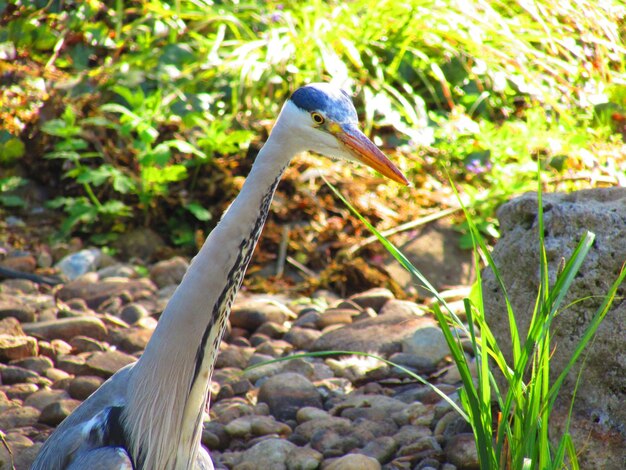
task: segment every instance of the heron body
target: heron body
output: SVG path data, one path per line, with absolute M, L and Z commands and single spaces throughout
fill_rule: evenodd
M 285 104 L 267 141 L 260 151 L 242 189 L 191 263 L 186 274 L 166 307 L 144 352 L 138 361 L 118 371 L 61 423 L 43 446 L 33 465 L 33 470 L 87 469 L 92 470 L 130 469 L 159 470 L 206 470 L 214 468 L 207 452 L 200 444 L 203 413 L 207 406 L 211 376 L 232 303 L 239 289 L 266 219 L 275 190 L 286 167 L 296 153 L 312 150 L 324 155 L 362 162 L 401 184 L 409 183 L 400 171 L 359 131 L 356 113 L 348 94 L 328 84 L 311 84 L 297 90 Z

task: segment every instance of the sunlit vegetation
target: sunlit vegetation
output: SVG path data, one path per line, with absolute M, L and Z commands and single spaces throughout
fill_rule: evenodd
M 494 215 L 495 207 L 513 195 L 532 188 L 537 158 L 543 163 L 546 189 L 563 189 L 582 184 L 614 184 L 624 181 L 624 138 L 626 118 L 625 7 L 622 1 L 569 0 L 564 2 L 432 1 L 393 1 L 217 2 L 200 0 L 90 1 L 1 1 L 0 51 L 2 76 L 0 154 L 2 190 L 19 186 L 24 178 L 39 179 L 43 172 L 61 188 L 48 204 L 66 214 L 60 235 L 82 234 L 104 244 L 132 224 L 155 224 L 177 244 L 194 244 L 194 229 L 210 227 L 238 187 L 232 176 L 244 175 L 247 165 L 237 165 L 265 134 L 267 125 L 291 91 L 307 81 L 334 80 L 353 92 L 367 132 L 375 136 L 415 183 L 415 190 L 394 190 L 387 203 L 393 208 L 448 183 L 448 177 L 459 185 L 482 233 L 497 237 Z M 3 194 L 0 205 L 23 206 L 24 201 Z M 11 168 L 20 163 L 35 171 L 12 175 Z M 412 211 L 397 209 L 406 219 Z

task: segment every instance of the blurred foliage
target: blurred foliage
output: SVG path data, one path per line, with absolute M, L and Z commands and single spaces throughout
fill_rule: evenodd
M 238 168 L 224 167 L 222 157 L 242 155 L 255 134 L 265 133 L 265 121 L 276 116 L 282 102 L 303 82 L 331 80 L 353 92 L 368 133 L 375 128 L 381 144 L 397 149 L 395 159 L 423 190 L 425 173 L 460 185 L 479 227 L 487 234 L 497 236 L 493 213 L 497 206 L 512 195 L 532 188 L 537 158 L 544 162 L 546 183 L 560 189 L 563 182 L 578 180 L 616 184 L 625 182 L 626 85 L 626 6 L 622 0 L 504 1 L 493 0 L 329 1 L 318 0 L 273 2 L 187 0 L 99 1 L 45 0 L 0 1 L 0 114 L 4 127 L 0 132 L 0 165 L 6 168 L 26 160 L 30 179 L 42 178 L 40 158 L 45 154 L 47 178 L 64 178 L 55 186 L 65 188 L 49 204 L 68 213 L 61 233 L 91 233 L 102 244 L 137 221 L 169 228 L 172 239 L 179 244 L 195 243 L 194 229 L 216 218 L 224 199 L 232 196 L 237 184 L 224 185 L 225 178 Z

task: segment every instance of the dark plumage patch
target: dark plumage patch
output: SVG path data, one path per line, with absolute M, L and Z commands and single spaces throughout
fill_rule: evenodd
M 131 455 L 128 437 L 122 422 L 122 414 L 125 409 L 121 406 L 114 406 L 106 408 L 104 419 L 101 426 L 96 426 L 91 430 L 89 438 L 92 443 L 96 444 L 100 447 L 117 447 L 125 450 L 131 458 L 133 469 L 138 469 L 143 468 L 142 463 L 136 461 L 135 457 Z
M 121 420 L 123 409 L 124 408 L 120 406 L 109 407 L 109 411 L 104 425 L 103 442 L 107 445 L 128 448 L 127 443 L 127 437 Z
M 308 112 L 317 111 L 321 111 L 329 118 L 337 122 L 357 121 L 357 114 L 351 99 L 345 91 L 326 83 L 316 83 L 304 86 L 295 91 L 290 98 L 293 103 L 300 108 Z

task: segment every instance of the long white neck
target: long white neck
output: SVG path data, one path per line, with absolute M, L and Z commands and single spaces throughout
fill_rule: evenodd
M 169 302 L 148 345 L 139 361 L 134 366 L 128 386 L 128 401 L 123 419 L 132 454 L 139 468 L 158 470 L 188 470 L 193 468 L 199 447 L 203 412 L 207 404 L 211 375 L 232 302 L 239 288 L 263 226 L 278 182 L 286 166 L 295 153 L 301 150 L 291 137 L 285 118 L 282 125 L 279 117 L 270 137 L 259 153 L 243 188 L 192 262 L 184 278 Z

